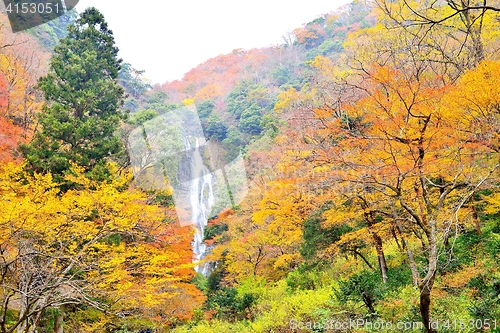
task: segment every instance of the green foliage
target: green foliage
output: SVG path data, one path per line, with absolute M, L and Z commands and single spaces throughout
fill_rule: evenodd
M 277 115 L 275 115 L 271 113 L 267 113 L 262 116 L 260 126 L 265 133 L 267 135 L 272 138 L 275 138 L 279 131 L 279 122 L 276 116 Z
M 469 282 L 469 287 L 476 289 L 477 293 L 473 303 L 469 310 L 472 317 L 477 319 L 490 318 L 497 318 L 500 314 L 500 278 L 482 275 L 472 278 Z
M 61 16 L 44 24 L 38 26 L 27 30 L 26 32 L 36 37 L 44 47 L 48 50 L 52 51 L 57 44 L 58 44 L 60 39 L 66 37 L 67 33 L 68 26 L 76 20 L 78 16 L 77 12 L 73 9 Z
M 227 161 L 231 161 L 235 159 L 239 155 L 241 150 L 245 146 L 245 142 L 246 143 L 241 134 L 235 126 L 229 126 L 226 137 L 222 142 L 223 147 L 226 152 L 226 157 L 225 155 Z
M 240 318 L 240 319 L 245 318 L 245 311 L 253 304 L 255 299 L 253 295 L 249 293 L 239 295 L 237 289 L 221 286 L 213 293 L 209 294 L 205 306 L 207 310 L 215 310 L 217 318 L 230 320 Z
M 124 91 L 116 82 L 121 62 L 117 57 L 118 48 L 114 46 L 114 38 L 101 13 L 95 7 L 84 11 L 76 22 L 68 27 L 68 36 L 60 41 L 51 60 L 49 73 L 41 79 L 38 86 L 43 92 L 47 103 L 39 117 L 42 130 L 36 133 L 31 143 L 21 146 L 21 150 L 26 159 L 26 170 L 31 173 L 37 172 L 54 174 L 58 182 L 64 182 L 63 175 L 68 173 L 72 162 L 84 168 L 90 177 L 101 180 L 109 178 L 109 172 L 105 166 L 108 159 L 122 155 L 124 151 L 123 144 L 115 134 L 122 117 L 119 108 L 123 103 Z
M 226 321 L 214 319 L 210 321 L 203 321 L 197 324 L 198 325 L 179 327 L 172 332 L 179 333 L 252 333 L 257 332 L 252 329 L 247 321 L 241 321 L 233 323 L 230 323 Z
M 204 292 L 206 292 L 208 289 L 208 279 L 203 274 L 199 273 L 197 273 L 191 282 L 200 290 Z
M 204 230 L 204 240 L 209 240 L 216 236 L 221 234 L 226 231 L 228 231 L 228 225 L 226 224 L 215 224 L 213 225 L 208 225 Z
M 160 114 L 156 111 L 151 109 L 145 109 L 131 115 L 128 120 L 129 123 L 135 125 L 141 125 L 145 123 L 147 121 L 153 119 L 159 115 Z
M 156 90 L 145 92 L 145 96 L 142 98 L 146 100 L 145 101 L 142 106 L 145 109 L 150 109 L 154 110 L 160 114 L 165 114 L 171 111 L 179 108 L 183 106 L 183 105 L 168 103 L 168 96 L 165 92 Z
M 312 269 L 309 265 L 302 264 L 298 269 L 288 274 L 286 281 L 287 285 L 293 290 L 313 290 L 317 288 L 320 283 L 319 277 L 319 273 L 316 269 Z
M 480 243 L 482 237 L 476 233 L 478 232 L 472 231 L 466 231 L 459 235 L 454 242 L 453 248 L 449 250 L 452 251 L 449 255 L 443 255 L 438 257 L 439 265 L 440 269 L 440 273 L 444 274 L 444 273 L 456 271 L 465 265 L 470 264 L 473 262 L 477 255 L 477 249 L 476 245 Z
M 221 120 L 219 116 L 215 115 L 213 115 L 209 117 L 208 126 L 205 131 L 207 136 L 210 138 L 214 138 L 220 141 L 224 140 L 226 138 L 227 132 L 227 128 L 223 121 Z
M 156 190 L 149 193 L 147 193 L 153 196 L 153 203 L 157 204 L 164 207 L 174 207 L 174 202 L 172 194 L 167 192 L 168 191 L 162 191 Z
M 303 240 L 300 252 L 303 257 L 309 262 L 314 261 L 316 257 L 317 252 L 325 249 L 325 248 L 339 240 L 342 235 L 352 230 L 348 225 L 345 225 L 328 228 L 324 228 L 320 225 L 324 220 L 322 214 L 326 211 L 332 208 L 331 203 L 326 203 L 304 221 L 303 226 Z
M 491 231 L 492 232 L 488 235 L 490 236 L 485 239 L 485 245 L 486 251 L 491 257 L 491 258 L 495 259 L 500 257 L 500 232 L 498 232 L 499 227 L 495 226 Z
M 256 318 L 252 324 L 253 332 L 291 332 L 290 327 L 291 321 L 310 322 L 336 319 L 341 321 L 347 319 L 342 312 L 346 307 L 341 308 L 335 301 L 332 301 L 332 289 L 331 287 L 314 290 L 299 290 L 291 292 L 284 281 L 280 281 L 273 287 L 269 288 L 267 293 L 261 297 L 258 304 L 254 306 L 252 313 Z
M 215 103 L 211 100 L 206 100 L 196 105 L 197 111 L 200 118 L 208 118 L 211 114 L 215 106 Z
M 248 108 L 243 111 L 240 117 L 239 127 L 242 131 L 252 135 L 259 135 L 262 130 L 261 126 L 260 128 L 262 117 L 262 108 L 258 106 L 258 105 L 254 103 Z
M 401 265 L 402 266 L 390 267 L 387 272 L 387 278 L 388 276 L 386 287 L 385 285 L 386 290 L 391 291 L 395 291 L 403 287 L 408 285 L 411 281 L 411 270 L 407 266 Z
M 323 56 L 329 56 L 333 54 L 334 53 L 341 53 L 343 50 L 342 41 L 338 40 L 333 40 L 330 39 L 326 40 L 320 45 L 316 48 L 312 49 L 306 53 L 306 59 L 311 60 L 320 55 Z
M 145 71 L 140 71 L 133 68 L 131 64 L 127 63 L 124 63 L 121 68 L 118 77 L 119 82 L 124 88 L 126 93 L 132 96 L 137 99 L 141 98 L 145 93 L 147 91 L 152 88 L 150 84 L 141 76 Z
M 295 79 L 294 74 L 293 68 L 286 66 L 278 66 L 273 69 L 270 73 L 272 78 L 276 81 L 277 85 L 277 86 L 281 86 L 285 84 L 290 82 Z
M 138 101 L 134 98 L 130 98 L 130 97 L 125 100 L 123 108 L 129 112 L 135 112 L 139 109 L 139 105 Z
M 384 295 L 384 299 L 379 302 L 376 306 L 376 310 L 382 319 L 393 322 L 403 322 L 416 323 L 420 322 L 420 315 L 418 305 L 418 301 L 420 293 L 418 287 L 409 284 L 388 292 Z M 410 332 L 420 333 L 420 330 L 409 331 Z
M 157 103 L 162 104 L 160 103 L 165 103 L 168 98 L 168 96 L 165 92 L 161 91 L 152 91 L 151 93 L 146 96 L 147 103 L 152 104 Z
M 371 313 L 375 312 L 375 302 L 380 299 L 383 293 L 384 288 L 379 274 L 375 271 L 363 271 L 349 277 L 347 281 L 340 281 L 340 289 L 337 293 L 337 297 L 341 302 L 351 299 L 362 301 Z
M 197 277 L 195 283 L 204 290 L 207 299 L 204 305 L 204 309 L 214 311 L 216 318 L 230 320 L 246 318 L 246 313 L 255 300 L 254 294 L 250 292 L 239 292 L 237 289 L 228 287 L 221 284 L 222 279 L 225 274 L 224 258 L 204 282 L 201 277 Z
M 261 85 L 255 84 L 248 80 L 242 80 L 230 93 L 226 99 L 227 109 L 228 112 L 235 115 L 238 120 L 245 111 L 249 109 L 255 104 L 261 108 L 268 108 L 272 104 L 267 89 Z

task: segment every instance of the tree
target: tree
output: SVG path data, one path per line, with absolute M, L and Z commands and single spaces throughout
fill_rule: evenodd
M 120 83 L 124 88 L 127 94 L 131 95 L 136 99 L 140 99 L 148 90 L 152 88 L 151 86 L 144 77 L 142 77 L 145 71 L 143 70 L 138 70 L 132 67 L 132 65 L 128 63 L 124 63 L 121 68 L 118 77 Z
M 495 52 L 495 40 L 498 36 L 498 21 L 497 16 L 500 11 L 500 5 L 498 1 L 484 0 L 449 0 L 441 2 L 413 1 L 398 1 L 376 0 L 375 4 L 385 13 L 384 21 L 389 25 L 409 33 L 423 49 L 433 49 L 428 54 L 429 59 L 433 59 L 437 62 L 447 63 L 455 67 L 460 75 L 465 70 L 479 64 L 491 51 Z
M 445 26 L 422 32 L 422 26 L 408 24 L 399 26 L 396 34 L 391 20 L 381 15 L 379 25 L 359 31 L 348 39 L 343 60 L 336 67 L 329 59 L 318 57 L 311 63 L 319 71 L 309 89 L 299 92 L 291 91 L 283 93 L 277 106 L 281 108 L 297 107 L 302 113 L 295 122 L 316 129 L 303 139 L 309 147 L 298 156 L 306 163 L 314 163 L 328 169 L 327 176 L 317 186 L 329 186 L 359 206 L 368 231 L 372 233 L 382 272 L 383 260 L 382 241 L 387 240 L 392 233 L 411 271 L 413 283 L 420 290 L 420 311 L 426 332 L 434 332 L 431 326 L 431 296 L 435 280 L 444 263 L 453 258 L 453 241 L 460 232 L 462 224 L 472 224 L 479 233 L 480 226 L 469 202 L 478 190 L 490 187 L 497 177 L 498 157 L 498 63 L 480 60 L 494 57 L 495 53 L 490 51 L 498 40 L 491 37 L 494 42 L 483 49 L 483 55 L 471 62 L 474 47 L 469 48 L 461 42 L 463 32 L 450 20 Z M 367 232 L 359 233 L 360 229 L 342 236 L 336 246 L 350 245 L 366 238 Z M 350 218 L 342 209 L 337 209 L 326 222 L 339 225 Z M 494 32 L 497 23 L 485 16 L 482 31 Z M 393 9 L 409 2 L 390 2 Z M 301 101 L 289 101 L 300 95 Z M 467 52 L 459 50 L 463 47 L 467 47 Z
M 262 108 L 267 108 L 271 104 L 269 95 L 267 89 L 261 85 L 252 83 L 250 80 L 242 80 L 230 93 L 227 98 L 227 111 L 235 115 L 238 120 L 244 111 L 248 109 L 254 105 L 258 106 Z
M 15 156 L 14 154 L 19 142 L 23 141 L 22 134 L 22 128 L 13 124 L 10 120 L 0 116 L 0 161 L 4 161 L 3 162 L 15 160 Z
M 239 120 L 239 128 L 243 131 L 247 133 L 252 135 L 256 135 L 260 134 L 262 130 L 261 126 L 262 114 L 262 109 L 256 104 L 252 104 L 249 108 L 245 109 L 242 113 Z
M 122 190 L 130 182 L 131 173 L 118 177 L 116 166 L 109 166 L 115 176 L 110 182 L 92 181 L 85 177 L 82 168 L 75 167 L 73 175 L 67 176 L 74 183 L 79 184 L 78 188 L 61 193 L 50 174 L 19 178 L 20 167 L 0 165 L 0 194 L 2 209 L 0 216 L 2 226 L 0 233 L 0 333 L 38 332 L 41 319 L 49 309 L 57 309 L 63 313 L 65 307 L 70 307 L 84 319 L 86 309 L 94 309 L 94 314 L 86 323 L 80 323 L 70 331 L 86 332 L 107 331 L 118 322 L 131 318 L 140 318 L 159 325 L 167 325 L 175 319 L 180 320 L 193 316 L 193 308 L 201 305 L 204 297 L 189 282 L 194 275 L 189 228 L 179 228 L 174 224 L 165 224 L 167 217 L 164 207 L 145 203 L 150 199 L 143 193 L 135 190 Z
M 68 27 L 68 34 L 55 49 L 50 65 L 49 73 L 39 81 L 38 87 L 43 91 L 46 101 L 43 112 L 39 118 L 41 129 L 34 136 L 31 143 L 21 146 L 21 151 L 26 159 L 26 170 L 31 173 L 52 173 L 57 181 L 63 181 L 63 175 L 68 173 L 72 163 L 82 167 L 94 179 L 107 179 L 110 170 L 106 170 L 106 161 L 123 153 L 123 144 L 115 133 L 122 117 L 119 108 L 123 103 L 124 94 L 123 89 L 116 83 L 122 60 L 117 59 L 118 48 L 114 46 L 114 38 L 102 14 L 96 8 L 89 8 L 84 11 L 76 22 Z
M 205 131 L 207 136 L 211 138 L 214 138 L 220 141 L 224 140 L 226 138 L 227 132 L 227 127 L 218 115 L 212 114 L 214 115 L 211 115 L 208 121 L 208 125 Z
M 42 49 L 39 43 L 35 38 L 24 33 L 10 33 L 5 16 L 0 16 L 0 74 L 2 83 L 0 83 L 1 88 L 8 96 L 5 107 L 0 107 L 0 115 L 9 118 L 17 124 L 23 126 L 26 134 L 26 130 L 32 130 L 34 126 L 36 118 L 36 114 L 40 111 L 42 106 L 40 94 L 35 88 L 38 80 L 46 71 L 48 57 L 48 53 Z M 0 92 L 0 96 L 6 97 Z
M 214 109 L 215 105 L 215 103 L 211 100 L 206 100 L 202 102 L 197 104 L 196 106 L 198 114 L 200 118 L 208 118 L 211 114 Z
M 498 104 L 496 88 L 489 88 L 493 94 L 483 93 L 475 88 L 469 93 L 461 98 L 449 87 L 439 87 L 439 81 L 433 73 L 429 64 L 420 63 L 412 73 L 406 68 L 398 70 L 385 66 L 364 67 L 363 81 L 348 81 L 351 86 L 355 85 L 363 92 L 355 99 L 347 99 L 337 108 L 318 108 L 313 111 L 323 127 L 316 132 L 318 139 L 318 148 L 310 158 L 330 166 L 330 180 L 337 186 L 337 191 L 356 194 L 361 199 L 376 195 L 376 200 L 362 204 L 368 226 L 373 226 L 377 222 L 372 213 L 376 212 L 383 217 L 382 222 L 385 229 L 396 228 L 411 270 L 414 285 L 420 289 L 420 311 L 426 332 L 435 332 L 431 327 L 431 292 L 442 261 L 442 254 L 451 252 L 449 238 L 457 237 L 460 223 L 473 223 L 473 214 L 465 204 L 478 189 L 485 188 L 499 167 L 498 158 L 494 153 L 497 149 L 491 139 L 492 135 L 499 132 L 483 125 L 485 119 L 493 117 Z M 482 65 L 474 79 L 488 80 L 484 87 L 493 87 L 497 79 L 493 72 L 498 69 L 497 64 L 486 69 Z M 471 77 L 456 87 L 462 92 L 472 81 Z M 360 235 L 353 234 L 342 238 L 360 239 Z M 418 256 L 425 260 L 423 266 L 419 261 Z

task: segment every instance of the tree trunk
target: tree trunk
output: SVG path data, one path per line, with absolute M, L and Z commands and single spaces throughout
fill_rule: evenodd
M 386 284 L 387 282 L 387 265 L 385 257 L 383 250 L 383 242 L 381 237 L 373 230 L 371 230 L 372 226 L 376 224 L 374 211 L 364 213 L 367 224 L 374 241 L 381 275 L 383 283 Z M 363 209 L 368 207 L 366 203 L 363 203 Z
M 62 313 L 58 313 L 60 314 L 57 314 L 55 319 L 54 326 L 54 333 L 63 333 L 63 323 L 64 317 Z
M 433 285 L 435 276 L 433 275 L 429 281 L 420 285 L 420 310 L 424 327 L 426 333 L 437 333 L 437 331 L 431 327 L 431 323 L 430 314 L 431 292 Z
M 470 201 L 471 207 L 473 214 L 473 218 L 475 226 L 476 231 L 480 236 L 482 233 L 480 220 L 477 212 L 476 205 L 474 199 L 474 193 L 471 197 Z
M 373 232 L 373 238 L 375 242 L 376 251 L 377 253 L 380 271 L 383 283 L 387 283 L 387 265 L 385 257 L 383 250 L 383 245 L 381 237 L 377 234 Z
M 430 310 L 431 298 L 431 294 L 437 270 L 437 264 L 438 256 L 436 236 L 436 222 L 435 218 L 429 219 L 428 239 L 429 243 L 428 254 L 428 271 L 426 276 L 421 281 L 419 285 L 420 293 L 420 310 L 424 327 L 426 333 L 438 333 L 431 325 Z
M 362 296 L 363 301 L 368 308 L 370 312 L 372 314 L 376 312 L 374 306 L 374 301 L 371 297 L 367 295 L 366 295 L 363 291 Z

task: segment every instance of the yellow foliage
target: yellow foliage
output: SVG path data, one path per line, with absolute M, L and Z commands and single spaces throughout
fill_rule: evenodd
M 187 98 L 183 100 L 182 99 L 182 103 L 186 106 L 189 106 L 194 104 L 195 102 L 195 100 L 191 98 Z
M 274 106 L 274 110 L 279 113 L 284 112 L 289 109 L 294 105 L 294 103 L 298 101 L 299 96 L 300 96 L 298 91 L 297 90 L 293 88 L 289 88 L 288 90 L 282 92 L 277 96 L 278 100 Z
M 11 117 L 15 117 L 24 121 L 27 126 L 34 124 L 34 115 L 42 109 L 43 102 L 38 96 L 34 87 L 37 83 L 38 79 L 43 75 L 47 67 L 48 53 L 42 50 L 38 42 L 33 37 L 23 33 L 12 33 L 9 28 L 6 15 L 0 14 L 0 45 L 8 45 L 10 46 L 0 48 L 0 75 L 4 76 L 7 82 L 8 104 L 6 110 L 0 110 L 3 116 Z
M 1 259 L 24 263 L 21 268 L 1 281 L 4 286 L 10 286 L 12 293 L 3 294 L 5 305 L 12 298 L 30 296 L 38 303 L 58 301 L 62 303 L 73 300 L 114 313 L 125 311 L 142 316 L 155 316 L 160 313 L 168 314 L 168 318 L 185 318 L 191 316 L 193 308 L 201 304 L 203 297 L 188 284 L 193 275 L 188 233 L 170 236 L 172 227 L 163 223 L 164 213 L 160 207 L 146 204 L 147 199 L 144 193 L 134 190 L 120 190 L 131 176 L 127 174 L 123 177 L 116 176 L 112 181 L 99 183 L 86 179 L 81 169 L 74 166 L 74 174 L 66 177 L 80 186 L 76 189 L 60 193 L 50 174 L 19 177 L 21 166 L 9 165 L 0 165 L 0 220 L 3 224 L 0 230 L 0 247 L 11 250 L 0 253 Z M 22 274 L 34 274 L 34 272 L 43 273 L 48 282 L 47 289 L 31 289 L 32 285 L 23 286 Z M 108 306 L 94 301 L 88 302 L 93 299 L 105 299 Z M 182 298 L 183 306 L 169 306 L 176 303 L 178 298 Z M 17 292 L 18 288 L 23 288 L 24 295 Z M 36 254 L 31 261 L 29 253 Z
M 204 100 L 213 99 L 222 95 L 222 92 L 217 84 L 208 84 L 197 92 L 193 99 L 196 100 Z M 189 104 L 184 104 L 187 105 L 191 105 Z
M 441 280 L 441 284 L 449 288 L 461 288 L 466 287 L 471 279 L 485 273 L 485 268 L 482 262 L 480 262 L 473 265 L 470 265 L 462 268 L 456 272 L 446 274 Z

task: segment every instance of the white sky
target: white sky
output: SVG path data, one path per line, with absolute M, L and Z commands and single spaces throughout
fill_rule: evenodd
M 126 62 L 130 63 L 137 69 L 146 71 L 145 76 L 155 83 L 162 83 L 182 78 L 183 74 L 209 58 L 228 53 L 237 48 L 250 49 L 282 44 L 282 36 L 323 14 L 333 11 L 351 0 L 183 0 L 146 0 L 140 1 L 120 0 L 81 0 L 76 8 L 80 12 L 93 5 L 101 11 L 114 34 L 116 43 L 120 50 L 119 56 Z

